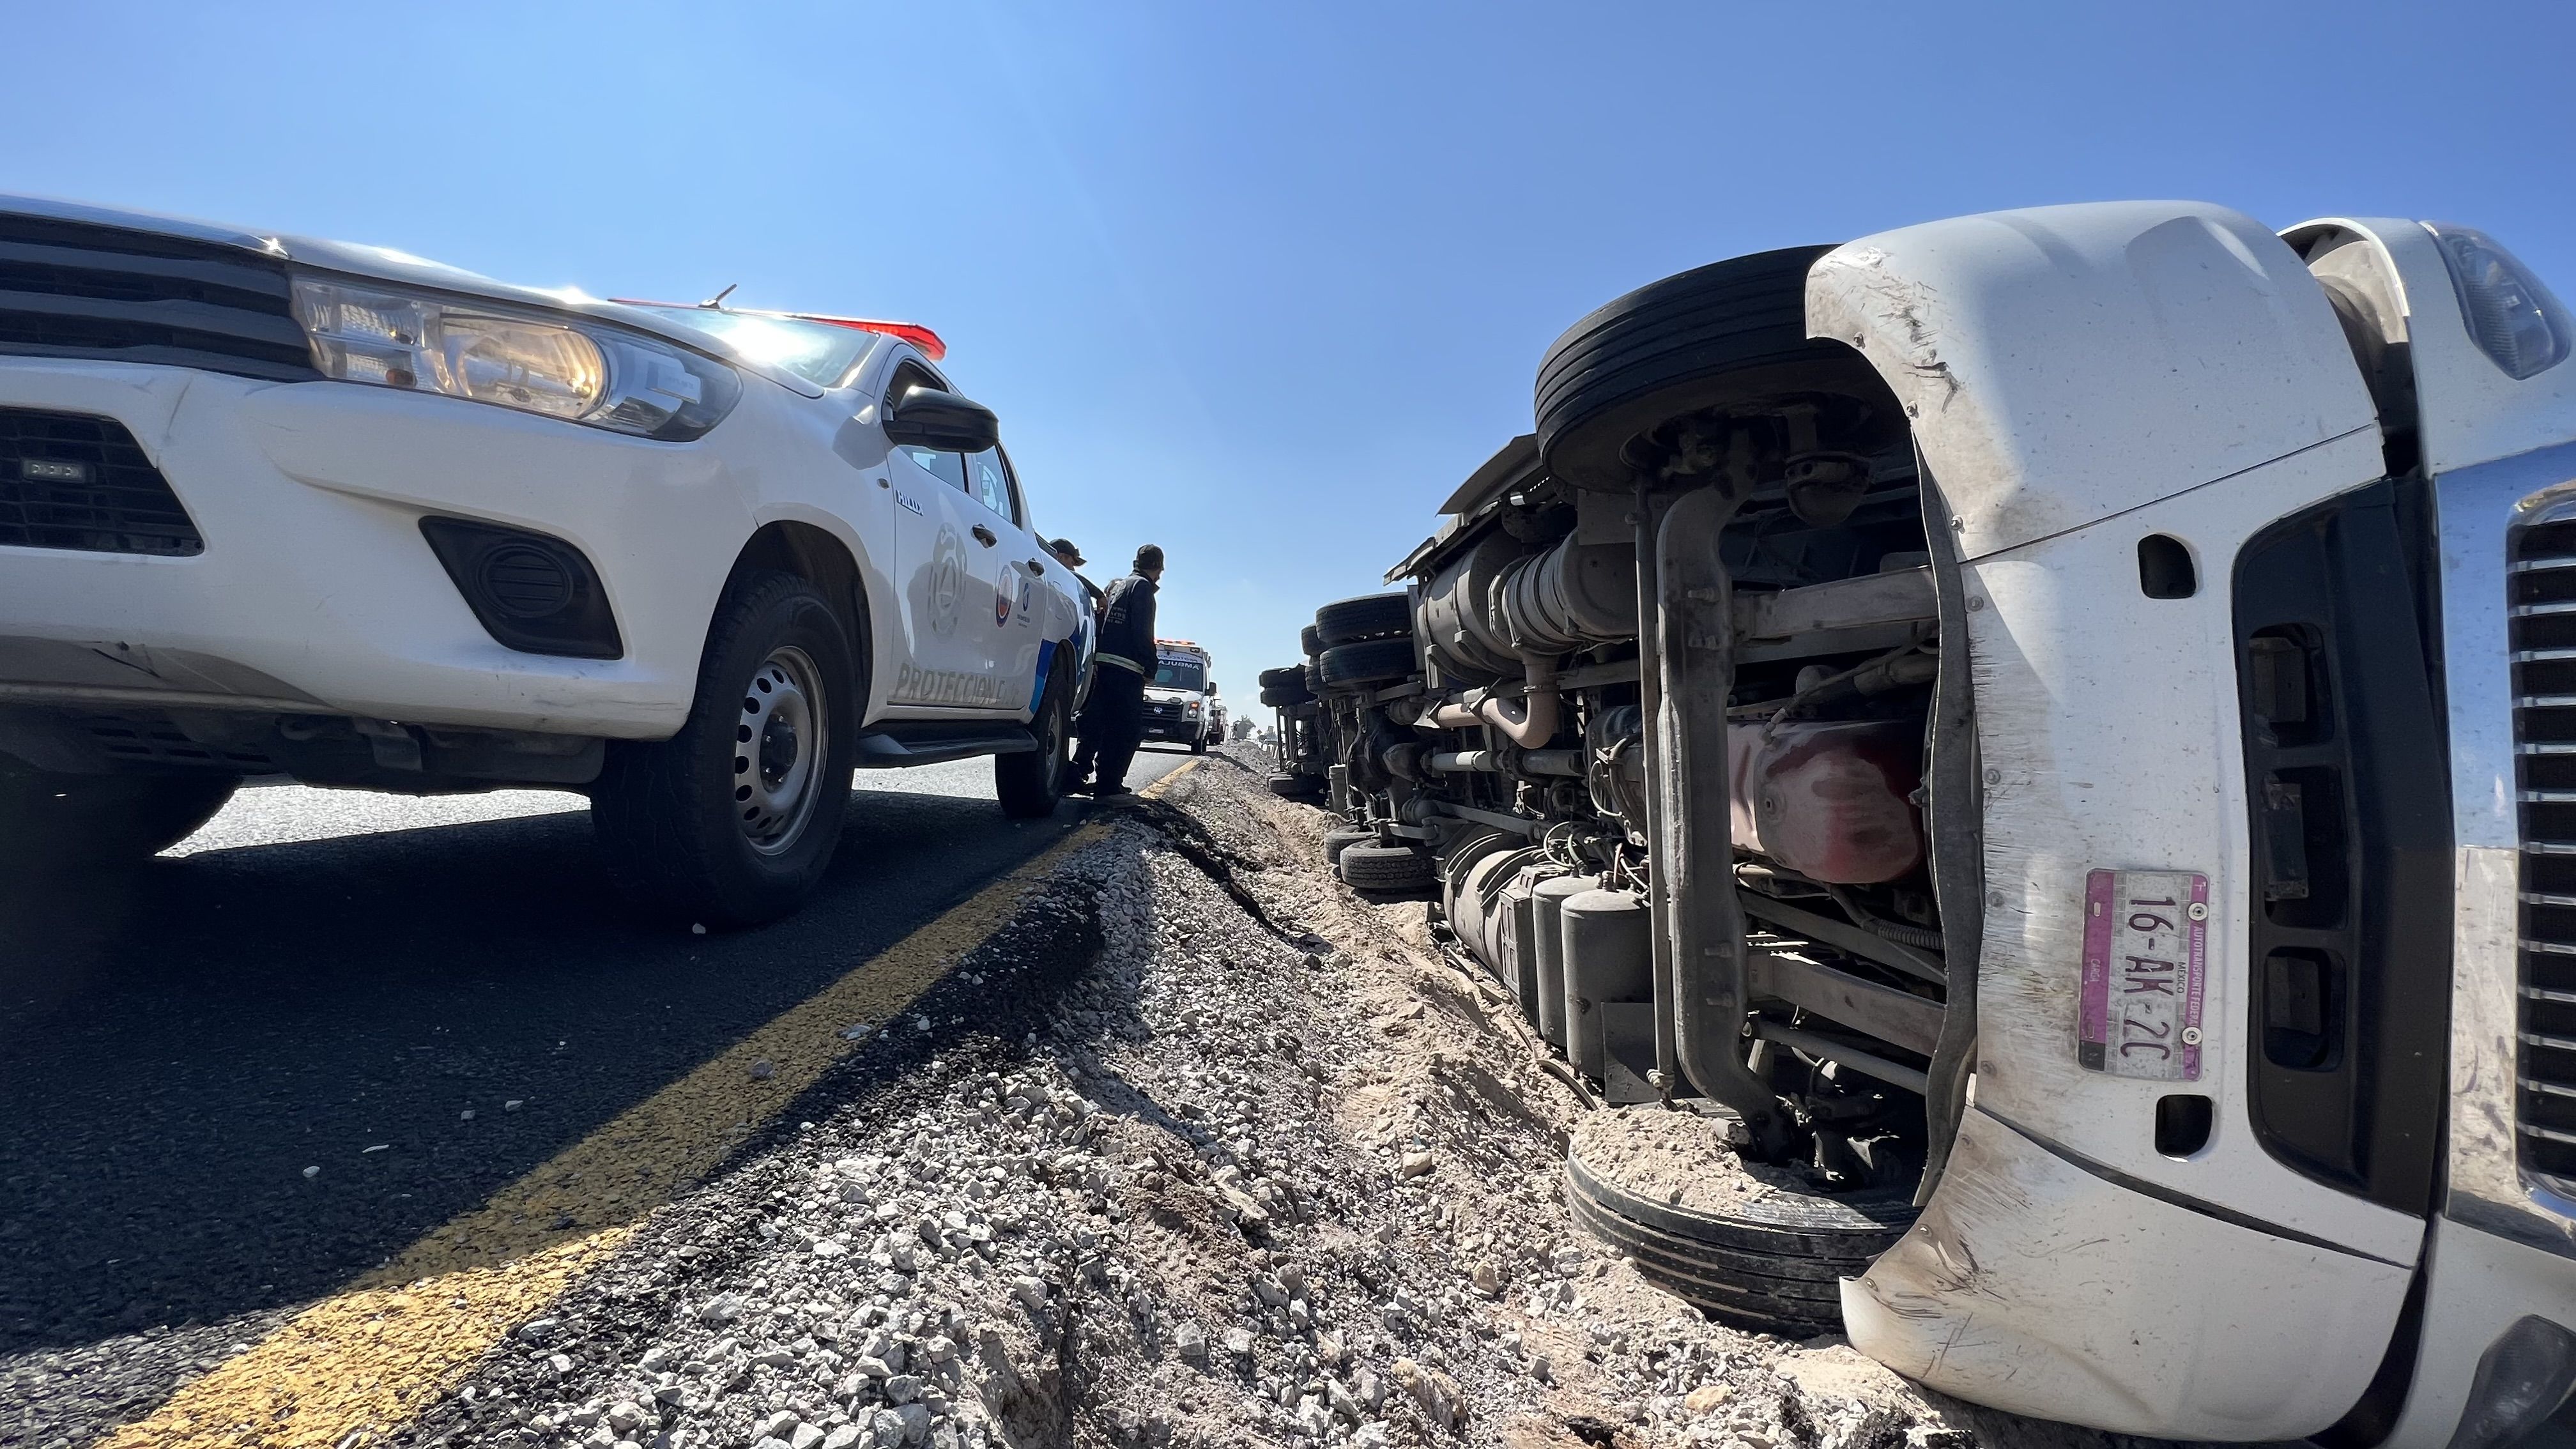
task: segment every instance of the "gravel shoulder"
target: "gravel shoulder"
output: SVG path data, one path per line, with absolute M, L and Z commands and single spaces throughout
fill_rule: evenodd
M 1740 1445 L 1752 1449 L 1894 1449 L 1894 1445 L 2085 1449 L 2111 1438 L 1973 1409 L 1921 1393 L 1838 1342 L 1796 1343 L 1719 1326 L 1644 1283 L 1570 1224 L 1561 1200 L 1563 1147 L 1587 1109 L 1534 1061 L 1515 1018 L 1448 961 L 1421 904 L 1370 904 L 1331 880 L 1319 851 L 1327 816 L 1263 793 L 1256 765 L 1219 755 L 1156 801 L 1139 802 L 1025 900 L 1013 921 L 704 1185 L 651 1216 L 629 1244 L 392 1441 L 410 1445 L 799 1449 L 1064 1445 Z

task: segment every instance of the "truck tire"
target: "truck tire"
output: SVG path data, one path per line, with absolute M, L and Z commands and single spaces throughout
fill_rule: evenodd
M 1551 472 L 1584 488 L 1627 488 L 1638 464 L 1653 461 L 1630 446 L 1659 426 L 1706 409 L 1788 392 L 1819 389 L 1835 379 L 1870 373 L 1866 361 L 1841 344 L 1807 337 L 1803 296 L 1808 269 L 1830 246 L 1804 246 L 1759 253 L 1704 266 L 1651 283 L 1599 307 L 1561 335 L 1541 360 L 1534 394 L 1537 440 Z
M 1266 788 L 1276 796 L 1293 799 L 1304 799 L 1314 793 L 1314 786 L 1307 777 L 1299 774 L 1282 772 L 1269 775 L 1265 781 Z
M 1887 1188 L 1836 1196 L 1779 1191 L 1766 1192 L 1717 1210 L 1666 1203 L 1623 1189 L 1583 1160 L 1579 1147 L 1567 1156 L 1568 1203 L 1575 1221 L 1633 1261 L 1642 1277 L 1729 1322 L 1802 1339 L 1841 1330 L 1839 1279 L 1856 1276 L 1903 1235 L 1917 1215 L 1908 1190 Z
M 1261 671 L 1257 681 L 1263 690 L 1292 687 L 1303 687 L 1303 665 L 1274 668 Z
M 1036 751 L 994 757 L 997 798 L 1005 814 L 1018 820 L 1051 817 L 1059 803 L 1070 767 L 1072 735 L 1069 677 L 1059 674 L 1049 680 L 1045 697 L 1031 727 L 1040 745 Z
M 1412 845 L 1383 845 L 1359 841 L 1343 848 L 1337 863 L 1342 879 L 1354 889 L 1382 893 L 1410 892 L 1430 887 L 1437 879 L 1437 868 L 1430 853 Z
M 1377 832 L 1371 828 L 1347 827 L 1327 832 L 1323 839 L 1323 845 L 1328 865 L 1338 868 L 1341 857 L 1349 846 L 1375 841 Z
M 1398 681 L 1411 677 L 1417 670 L 1413 641 L 1410 637 L 1375 639 L 1330 647 L 1321 659 L 1320 669 L 1324 683 L 1331 688 L 1350 688 Z
M 1258 699 L 1264 705 L 1281 708 L 1290 707 L 1311 701 L 1314 697 L 1304 684 L 1302 674 L 1297 685 L 1263 688 Z
M 1309 625 L 1301 629 L 1300 637 L 1301 649 L 1310 662 L 1323 652 L 1324 645 L 1315 626 Z
M 239 777 L 227 774 L 66 775 L 0 763 L 0 863 L 15 869 L 39 869 L 56 865 L 103 866 L 140 862 L 188 837 L 214 816 L 237 790 Z
M 845 626 L 823 595 L 802 578 L 766 570 L 744 572 L 729 583 L 710 626 L 691 712 L 678 734 L 662 742 L 613 741 L 593 795 L 593 818 L 612 876 L 640 907 L 665 917 L 714 926 L 745 926 L 776 919 L 795 910 L 818 883 L 837 848 L 850 797 L 858 714 L 866 691 Z
M 1412 625 L 1410 598 L 1406 594 L 1383 593 L 1346 599 L 1326 604 L 1317 611 L 1315 629 L 1319 640 L 1328 647 L 1365 640 L 1410 634 Z

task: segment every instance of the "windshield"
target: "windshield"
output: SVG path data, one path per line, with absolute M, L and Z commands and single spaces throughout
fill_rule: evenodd
M 1162 687 L 1204 692 L 1206 685 L 1205 665 L 1195 658 L 1179 658 L 1166 656 L 1159 661 L 1154 683 Z
M 649 306 L 642 308 L 723 341 L 747 360 L 788 371 L 820 387 L 837 387 L 873 346 L 878 334 L 841 326 L 701 307 Z

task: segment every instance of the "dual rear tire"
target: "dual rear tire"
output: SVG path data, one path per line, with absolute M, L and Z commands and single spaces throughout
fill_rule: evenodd
M 1427 889 L 1437 881 L 1437 867 L 1429 852 L 1409 844 L 1384 845 L 1371 842 L 1353 842 L 1340 849 L 1336 867 L 1344 882 L 1356 890 L 1384 894 L 1408 893 Z

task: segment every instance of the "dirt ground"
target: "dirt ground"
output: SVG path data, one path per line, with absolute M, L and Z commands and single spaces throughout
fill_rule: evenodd
M 1891 1449 L 1901 1445 L 2054 1449 L 2113 1443 L 2108 1436 L 1994 1414 L 1924 1394 L 1835 1340 L 1799 1343 L 1719 1326 L 1643 1281 L 1569 1222 L 1561 1197 L 1564 1143 L 1591 1109 L 1537 1063 L 1516 1015 L 1453 963 L 1422 904 L 1364 902 L 1323 868 L 1323 813 L 1266 794 L 1255 755 L 1216 756 L 1156 801 L 1139 802 L 1024 902 L 1015 918 L 904 1018 L 872 1024 L 868 1048 L 712 1180 L 654 1215 L 633 1241 L 401 1436 L 409 1444 L 867 1449 L 1058 1445 L 1740 1446 L 1744 1449 Z M 1685 1190 L 1760 1190 L 1713 1159 L 1714 1176 Z

